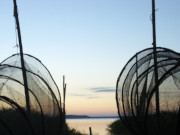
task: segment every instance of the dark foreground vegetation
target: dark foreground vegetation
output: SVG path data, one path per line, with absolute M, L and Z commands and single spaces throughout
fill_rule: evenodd
M 165 135 L 177 135 L 177 133 L 180 128 L 179 126 L 180 126 L 178 122 L 179 117 L 177 112 L 171 111 L 165 111 L 167 112 L 163 111 L 165 112 L 161 112 L 159 120 L 159 125 L 158 127 L 157 117 L 154 115 L 149 115 L 148 118 L 147 125 L 148 129 L 148 133 L 151 135 L 160 135 L 158 134 Z
M 60 117 L 56 116 L 42 115 L 38 112 L 31 111 L 31 113 L 32 114 L 28 115 L 24 112 L 21 111 L 17 109 L 1 109 L 0 112 L 0 134 L 5 135 L 30 135 L 41 135 L 45 134 L 49 135 L 52 134 L 56 135 L 60 130 L 59 125 L 61 124 L 60 121 Z
M 108 125 L 107 132 L 108 130 L 109 134 L 115 135 L 116 134 L 128 134 L 129 133 L 127 128 L 124 126 L 121 120 L 117 120 Z
M 1 109 L 0 112 L 0 135 L 55 135 L 59 134 L 60 131 L 62 126 L 61 125 L 61 118 L 56 116 L 42 115 L 39 114 L 41 113 L 35 112 L 31 112 L 31 114 L 29 117 L 27 114 L 23 114 L 23 113 L 16 109 Z M 67 124 L 66 133 L 68 135 L 87 135 L 84 133 L 82 133 L 73 128 L 70 128 Z
M 85 133 L 83 133 L 79 131 L 74 128 L 70 128 L 67 124 L 68 129 L 67 127 L 68 131 L 67 129 L 67 135 L 88 135 Z
M 1 109 L 0 112 L 0 135 L 58 135 L 62 127 L 61 122 L 61 118 L 57 116 L 41 115 L 37 112 L 31 112 L 31 115 L 24 114 L 18 110 L 14 109 Z M 149 114 L 147 118 L 147 122 L 144 121 L 142 117 L 141 122 L 139 120 L 139 126 L 138 124 L 134 122 L 134 118 L 129 116 L 128 119 L 127 117 L 129 123 L 135 132 L 139 135 L 147 135 L 145 134 L 152 135 L 176 135 L 180 127 L 179 123 L 179 116 L 177 112 L 169 111 L 165 111 L 160 114 L 159 122 L 158 124 L 156 114 Z M 111 134 L 113 135 L 118 134 L 129 134 L 133 131 L 129 131 L 127 127 L 125 127 L 121 120 L 117 120 L 112 123 L 108 125 L 107 131 Z M 86 133 L 82 133 L 74 128 L 70 128 L 67 124 L 66 133 L 68 135 L 87 135 Z
M 141 130 L 138 126 L 137 123 L 134 122 L 134 118 L 133 117 L 129 117 L 127 118 L 129 122 L 129 123 L 135 132 L 136 134 L 141 135 L 177 135 L 178 131 L 180 128 L 180 126 L 178 122 L 180 122 L 180 119 L 177 113 L 178 112 L 170 111 L 165 111 L 161 112 L 158 124 L 157 119 L 157 118 L 156 114 L 152 114 L 148 115 L 147 122 L 147 126 L 146 126 L 145 127 L 145 122 L 143 119 L 140 124 L 140 122 L 139 121 L 139 126 L 141 126 Z M 107 129 L 109 133 L 113 135 L 116 134 L 133 134 L 131 131 L 129 132 L 128 128 L 126 128 L 121 120 L 117 120 L 109 124 Z M 145 129 L 146 129 L 146 128 L 147 127 L 147 132 Z M 158 125 L 159 123 L 159 127 Z

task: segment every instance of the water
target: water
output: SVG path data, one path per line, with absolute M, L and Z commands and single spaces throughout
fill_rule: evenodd
M 77 129 L 77 130 L 87 134 L 89 135 L 89 128 L 90 126 L 93 134 L 94 135 L 94 134 L 97 135 L 107 135 L 108 133 L 106 129 L 107 129 L 108 125 L 109 124 L 118 119 L 116 118 L 88 118 L 88 119 L 86 118 L 84 119 L 68 119 L 66 120 L 68 124 L 71 128 L 73 128 Z

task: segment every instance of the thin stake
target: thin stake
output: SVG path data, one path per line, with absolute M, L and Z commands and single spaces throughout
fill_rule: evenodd
M 92 131 L 90 126 L 89 129 L 90 135 L 92 135 Z
M 136 53 L 136 95 L 137 101 L 136 99 L 137 104 L 136 102 L 137 110 L 138 112 L 139 110 L 139 104 L 138 106 L 139 102 L 138 87 L 138 57 Z
M 66 115 L 65 104 L 66 90 L 65 76 L 63 76 L 63 98 L 64 96 L 63 101 L 64 101 L 63 104 L 63 130 L 64 134 L 63 132 L 64 135 L 66 134 Z

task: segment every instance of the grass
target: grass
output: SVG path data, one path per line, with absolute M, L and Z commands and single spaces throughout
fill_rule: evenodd
M 108 125 L 107 132 L 108 130 L 109 134 L 114 134 L 112 135 L 117 134 L 128 134 L 129 133 L 127 128 L 125 127 L 121 121 L 122 120 L 117 120 Z
M 156 135 L 160 135 L 158 134 L 165 135 L 176 135 L 176 131 L 177 123 L 178 116 L 177 112 L 173 111 L 165 111 L 161 112 L 159 120 L 159 127 L 157 121 L 157 117 L 154 115 L 156 114 L 148 116 L 148 133 L 151 135 L 151 134 Z
M 19 110 L 15 109 L 1 109 L 0 112 L 0 135 L 27 135 L 32 134 L 39 135 L 43 135 L 43 130 L 44 128 L 45 135 L 59 135 L 62 125 L 61 120 L 59 116 L 54 116 L 54 117 L 46 115 L 44 115 L 44 124 L 42 124 L 42 118 L 40 114 L 40 113 L 33 111 L 31 113 L 29 124 L 28 121 Z M 147 129 L 148 135 L 160 135 L 158 134 L 165 135 L 176 135 L 176 130 L 178 119 L 178 113 L 175 111 L 162 111 L 159 120 L 159 127 L 158 125 L 157 118 L 155 114 L 149 114 L 147 124 Z M 107 131 L 111 134 L 129 134 L 129 133 L 128 129 L 124 126 L 121 120 L 117 120 L 108 125 Z M 88 135 L 85 133 L 83 133 L 77 130 L 78 129 L 71 128 L 67 125 L 66 133 L 69 135 Z M 140 131 L 137 126 L 137 125 L 132 117 L 128 117 L 129 123 L 130 121 L 131 126 L 136 132 Z M 142 120 L 143 121 L 139 124 L 141 125 L 144 130 L 145 128 L 144 121 Z M 33 128 L 33 133 L 32 131 Z
M 88 135 L 85 133 L 83 133 L 74 128 L 70 128 L 67 124 L 67 131 L 68 135 Z
M 147 125 L 147 131 L 148 135 L 176 135 L 177 126 L 178 118 L 178 113 L 175 111 L 162 111 L 160 115 L 159 122 L 159 127 L 158 124 L 156 114 L 151 114 L 148 116 Z M 127 128 L 125 127 L 121 121 L 122 120 L 117 120 L 110 124 L 109 124 L 107 129 L 110 135 L 111 134 L 129 134 L 129 132 Z M 131 125 L 131 128 L 139 135 L 143 134 L 143 135 L 147 132 L 142 133 L 139 129 L 137 125 L 132 117 L 128 117 L 128 119 Z M 144 122 L 143 120 L 139 123 L 144 131 L 145 131 L 146 127 Z
M 40 114 L 40 113 L 33 111 L 31 112 L 30 121 L 29 120 L 30 124 L 29 126 L 28 122 L 19 110 L 15 109 L 1 109 L 0 112 L 0 135 L 44 135 L 42 134 L 49 135 L 59 135 L 62 127 L 62 121 L 61 121 L 59 116 L 54 116 L 54 117 L 46 115 L 44 115 L 44 123 L 42 122 L 42 118 Z M 69 128 L 67 124 L 67 128 L 66 131 L 67 135 L 86 135 L 85 133 L 81 133 L 81 132 L 73 128 Z M 43 130 L 44 128 L 44 132 Z M 33 129 L 33 133 L 32 131 Z

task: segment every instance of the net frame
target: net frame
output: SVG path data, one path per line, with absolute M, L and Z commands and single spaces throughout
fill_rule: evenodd
M 154 97 L 156 90 L 167 78 L 175 76 L 175 73 L 179 73 L 180 54 L 174 51 L 167 48 L 157 47 L 157 53 L 156 51 L 157 61 L 157 66 L 159 74 L 158 83 L 155 83 L 154 72 L 154 63 L 153 58 L 154 60 L 153 48 L 148 48 L 141 51 L 135 54 L 126 64 L 123 68 L 118 77 L 116 85 L 116 100 L 118 111 L 119 116 L 121 120 L 131 133 L 139 135 L 142 134 L 148 134 L 148 117 L 153 113 L 155 106 L 152 101 Z M 177 74 L 174 83 L 178 90 L 179 87 L 179 82 L 180 78 Z M 176 113 L 178 114 L 178 109 L 176 109 Z M 177 128 L 179 127 L 177 124 Z

